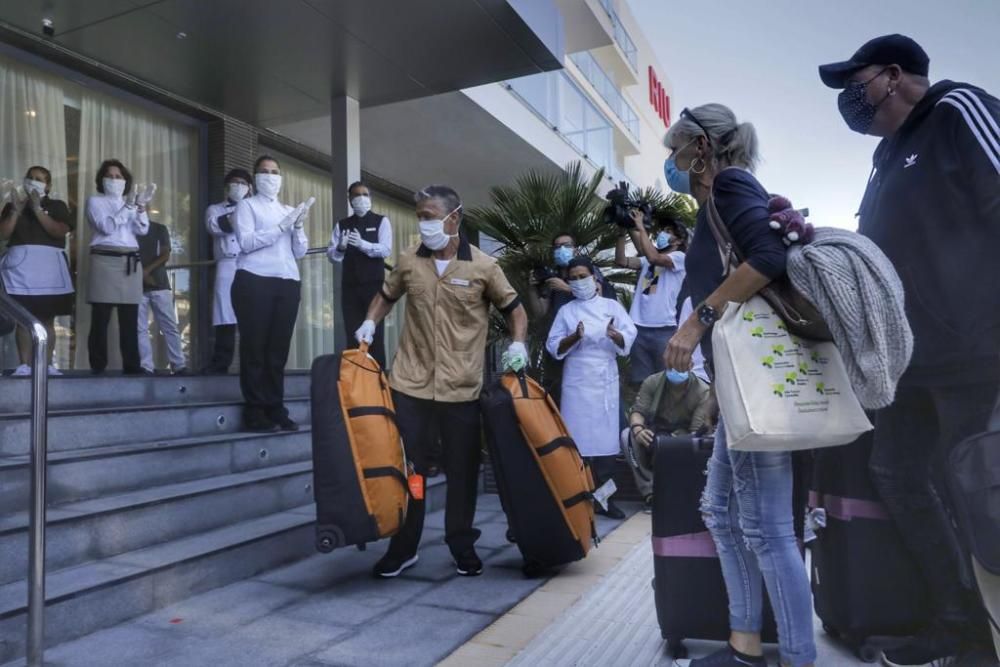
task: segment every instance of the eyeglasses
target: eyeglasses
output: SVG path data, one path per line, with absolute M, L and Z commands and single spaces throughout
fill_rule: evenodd
M 689 109 L 685 107 L 680 113 L 680 118 L 686 118 L 690 120 L 698 126 L 702 131 L 705 135 L 708 140 L 711 141 L 711 136 L 708 131 L 705 127 L 694 115 Z

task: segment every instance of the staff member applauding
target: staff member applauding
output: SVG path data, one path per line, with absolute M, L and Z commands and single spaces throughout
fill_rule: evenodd
M 41 322 L 48 332 L 49 348 L 49 374 L 61 374 L 51 363 L 55 342 L 54 317 L 72 314 L 74 290 L 64 249 L 65 237 L 73 228 L 68 208 L 64 202 L 49 197 L 51 174 L 45 167 L 37 166 L 29 168 L 24 180 L 23 189 L 11 191 L 11 199 L 0 212 L 0 238 L 8 240 L 8 250 L 0 259 L 0 275 L 7 292 Z M 18 326 L 16 337 L 20 364 L 13 375 L 31 375 L 32 340 L 30 332 Z
M 241 249 L 232 289 L 232 298 L 241 334 L 240 347 L 240 383 L 245 402 L 243 427 L 253 432 L 296 431 L 299 427 L 290 417 L 284 403 L 284 374 L 300 303 L 300 277 L 297 261 L 306 254 L 309 244 L 303 227 L 314 197 L 294 208 L 278 201 L 282 180 L 278 161 L 267 155 L 259 157 L 254 168 L 257 194 L 239 202 L 233 215 L 235 219 L 234 230 Z
M 138 343 L 138 307 L 143 295 L 143 275 L 137 237 L 148 233 L 149 223 L 146 209 L 156 191 L 156 185 L 133 187 L 132 174 L 117 158 L 103 162 L 96 177 L 97 194 L 87 198 L 86 217 L 91 227 L 90 266 L 88 285 L 88 300 L 92 306 L 92 317 L 88 345 L 90 366 L 94 374 L 102 374 L 108 365 L 107 331 L 113 309 L 117 310 L 123 370 L 126 375 L 142 373 Z

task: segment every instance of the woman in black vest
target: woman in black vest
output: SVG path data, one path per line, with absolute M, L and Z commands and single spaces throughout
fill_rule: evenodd
M 381 288 L 384 280 L 384 259 L 392 254 L 392 228 L 388 218 L 371 211 L 371 200 L 369 188 L 360 181 L 350 185 L 348 193 L 353 215 L 335 224 L 328 252 L 330 262 L 343 262 L 342 283 L 342 310 L 346 331 L 353 332 L 364 322 L 369 304 Z M 385 367 L 384 332 L 383 324 L 379 322 L 369 351 L 381 366 Z

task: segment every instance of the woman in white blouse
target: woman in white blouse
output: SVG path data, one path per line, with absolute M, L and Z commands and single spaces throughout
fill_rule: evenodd
M 107 332 L 112 310 L 117 310 L 121 356 L 124 374 L 142 374 L 138 344 L 138 306 L 143 296 L 143 279 L 137 237 L 148 233 L 149 223 L 146 209 L 156 191 L 156 185 L 133 187 L 133 176 L 118 159 L 103 161 L 96 178 L 97 193 L 86 201 L 86 216 L 91 231 L 89 276 L 87 298 L 92 307 L 92 318 L 88 341 L 89 361 L 93 374 L 102 374 L 108 365 Z
M 297 261 L 306 254 L 309 244 L 303 227 L 314 197 L 294 208 L 281 203 L 278 198 L 282 182 L 279 163 L 272 157 L 264 155 L 257 159 L 254 167 L 255 195 L 239 202 L 233 214 L 233 227 L 240 249 L 231 295 L 240 333 L 240 379 L 244 402 L 244 428 L 253 432 L 296 431 L 299 427 L 290 417 L 284 403 L 284 373 L 300 302 L 300 278 Z

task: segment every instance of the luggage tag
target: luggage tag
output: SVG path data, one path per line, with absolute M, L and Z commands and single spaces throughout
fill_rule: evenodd
M 617 491 L 617 487 L 613 479 L 609 479 L 599 488 L 593 493 L 593 499 L 599 503 L 604 510 L 608 509 L 608 498 Z
M 407 481 L 410 494 L 413 499 L 420 501 L 424 500 L 424 476 L 416 473 L 412 466 L 413 465 L 408 465 L 408 474 Z

